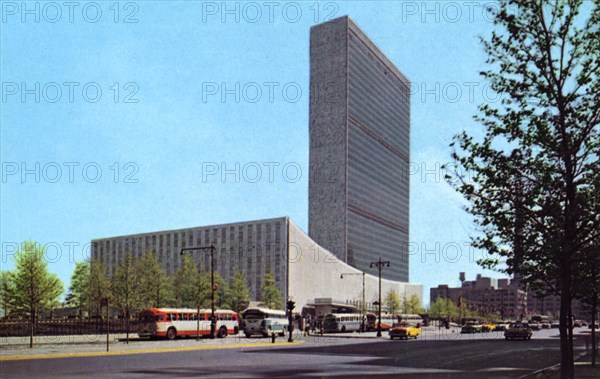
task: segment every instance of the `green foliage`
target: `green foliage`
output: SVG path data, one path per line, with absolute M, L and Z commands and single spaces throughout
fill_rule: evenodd
M 110 282 L 107 277 L 106 269 L 103 263 L 93 258 L 90 263 L 89 293 L 89 299 L 90 315 L 94 314 L 98 318 L 101 314 L 101 301 L 104 297 L 109 299 L 112 297 L 110 285 Z
M 17 253 L 15 259 L 14 285 L 15 301 L 15 306 L 18 310 L 30 315 L 33 322 L 39 311 L 57 306 L 59 298 L 63 292 L 63 284 L 55 274 L 48 272 L 47 268 L 48 264 L 45 260 L 45 251 L 38 243 L 31 241 L 24 243 Z
M 132 314 L 139 310 L 141 306 L 140 291 L 140 276 L 138 264 L 130 252 L 126 252 L 124 257 L 118 262 L 115 274 L 112 279 L 112 288 L 113 302 L 124 314 L 126 318 L 130 318 Z
M 215 272 L 214 276 L 215 292 L 215 307 L 218 309 L 231 309 L 230 303 L 229 294 L 229 285 L 222 277 L 219 273 Z
M 239 314 L 240 312 L 248 307 L 250 299 L 250 294 L 246 278 L 241 271 L 237 270 L 235 273 L 229 288 L 228 298 L 231 309 Z
M 399 313 L 400 309 L 401 302 L 398 293 L 392 290 L 389 290 L 384 297 L 383 301 L 384 305 L 387 309 L 388 313 L 392 314 L 396 314 Z
M 456 320 L 460 317 L 460 311 L 456 304 L 452 300 L 441 297 L 438 297 L 430 306 L 429 311 L 430 315 L 434 318 L 448 318 Z
M 408 314 L 418 314 L 423 313 L 423 309 L 421 306 L 419 298 L 417 295 L 413 295 L 408 298 L 409 299 L 404 299 L 402 306 L 403 313 Z
M 76 262 L 76 266 L 71 278 L 69 290 L 66 303 L 69 305 L 73 305 L 79 308 L 80 314 L 83 309 L 87 309 L 89 305 L 90 279 L 90 263 L 85 261 L 83 262 Z
M 283 296 L 277 287 L 273 277 L 271 273 L 266 273 L 263 279 L 263 282 L 261 288 L 261 304 L 269 308 L 274 309 L 283 309 L 284 306 L 282 298 Z
M 139 260 L 139 292 L 141 308 L 155 308 L 162 307 L 173 301 L 173 289 L 171 280 L 160 266 L 153 253 L 149 251 Z
M 175 297 L 176 307 L 182 307 L 195 308 L 199 306 L 205 297 L 206 296 L 202 296 L 203 288 L 207 288 L 206 279 L 202 278 L 197 269 L 194 261 L 192 257 L 186 254 L 183 258 L 181 267 L 175 272 L 174 279 Z
M 0 307 L 3 312 L 3 316 L 7 317 L 11 315 L 15 307 L 15 293 L 16 289 L 14 281 L 13 273 L 9 271 L 2 271 L 0 274 Z
M 480 262 L 484 267 L 494 267 L 504 262 L 508 274 L 518 274 L 527 283 L 543 282 L 546 288 L 561 295 L 561 370 L 564 377 L 573 377 L 572 339 L 568 331 L 572 297 L 584 287 L 589 279 L 581 275 L 581 268 L 592 264 L 585 252 L 600 236 L 600 203 L 597 198 L 600 191 L 600 137 L 598 107 L 600 100 L 600 65 L 598 61 L 600 12 L 599 3 L 587 4 L 586 12 L 580 13 L 582 0 L 551 1 L 547 0 L 508 0 L 500 3 L 494 19 L 496 29 L 489 39 L 482 39 L 490 68 L 481 74 L 502 100 L 481 105 L 475 118 L 483 127 L 483 138 L 475 138 L 479 133 L 465 131 L 455 137 L 452 147 L 457 169 L 448 179 L 468 202 L 467 211 L 473 215 L 481 233 L 473 241 L 473 245 L 490 253 L 491 257 Z

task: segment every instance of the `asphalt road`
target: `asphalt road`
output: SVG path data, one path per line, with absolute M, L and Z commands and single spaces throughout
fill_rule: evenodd
M 224 349 L 144 353 L 66 358 L 13 360 L 0 361 L 0 377 L 6 378 L 65 377 L 88 378 L 102 378 L 106 377 L 137 378 L 243 377 L 252 378 L 277 377 L 384 377 L 459 378 L 520 377 L 528 375 L 559 362 L 559 343 L 556 330 L 544 330 L 536 333 L 531 341 L 505 341 L 500 333 L 490 333 L 471 335 L 426 333 L 421 339 L 405 341 L 387 339 L 305 337 L 301 344 L 293 345 L 283 344 L 239 347 L 233 344 Z M 155 348 L 160 349 L 161 341 L 153 341 Z

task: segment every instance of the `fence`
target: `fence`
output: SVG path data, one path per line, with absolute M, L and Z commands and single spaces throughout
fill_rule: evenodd
M 34 327 L 34 335 L 39 336 L 68 335 L 99 334 L 105 334 L 107 331 L 107 323 L 105 319 L 59 319 L 57 320 L 39 320 Z M 30 335 L 31 326 L 29 320 L 23 319 L 21 320 L 0 320 L 0 337 L 17 337 Z M 108 323 L 108 327 L 111 333 L 126 333 L 129 325 L 129 333 L 137 333 L 140 323 L 136 320 L 130 320 L 129 323 L 124 319 L 111 319 Z

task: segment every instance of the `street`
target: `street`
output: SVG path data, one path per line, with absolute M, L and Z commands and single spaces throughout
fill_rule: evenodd
M 65 358 L 8 360 L 4 345 L 2 350 L 1 373 L 2 378 L 61 377 L 93 378 L 116 377 L 130 378 L 175 377 L 245 377 L 249 378 L 270 377 L 361 377 L 370 376 L 438 378 L 517 377 L 526 376 L 559 363 L 559 343 L 556 329 L 537 331 L 531 341 L 505 341 L 500 332 L 466 335 L 430 328 L 419 339 L 404 341 L 398 340 L 390 341 L 385 332 L 383 338 L 356 338 L 358 334 L 347 334 L 334 337 L 309 336 L 300 338 L 300 344 L 287 344 L 284 339 L 279 339 L 277 344 L 269 344 L 270 340 L 248 340 L 230 336 L 226 343 L 218 342 L 218 347 L 204 346 L 197 350 L 187 350 L 160 352 L 161 347 L 171 341 L 133 341 L 129 346 L 139 346 L 153 351 L 122 351 L 115 355 L 105 355 L 100 352 L 95 356 L 81 356 Z M 188 340 L 184 343 L 190 346 L 207 345 L 206 342 Z M 577 339 L 576 355 L 581 351 L 583 344 L 582 339 Z

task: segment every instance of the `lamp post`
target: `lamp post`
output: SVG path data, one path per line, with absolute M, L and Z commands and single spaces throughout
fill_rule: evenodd
M 378 313 L 378 324 L 377 337 L 381 337 L 382 336 L 381 331 L 381 273 L 383 266 L 390 267 L 390 262 L 388 261 L 382 261 L 380 256 L 378 261 L 372 262 L 370 263 L 370 267 L 376 266 L 378 268 L 379 276 L 379 297 L 378 304 L 379 302 Z
M 215 320 L 215 313 L 214 290 L 215 292 L 214 283 L 214 258 L 215 246 L 211 244 L 210 246 L 199 246 L 184 248 L 181 249 L 180 255 L 184 255 L 185 251 L 192 251 L 196 250 L 203 251 L 210 251 L 211 269 L 211 325 L 210 338 L 213 339 L 215 338 L 216 321 Z M 197 339 L 199 339 L 199 327 L 200 319 L 199 310 L 200 305 L 198 303 L 197 326 Z
M 365 332 L 365 314 L 366 310 L 365 295 L 365 272 L 361 272 L 363 273 L 343 273 L 339 276 L 342 280 L 346 274 L 347 276 L 352 275 L 362 275 L 362 296 L 361 315 L 362 313 L 361 322 L 361 332 Z

